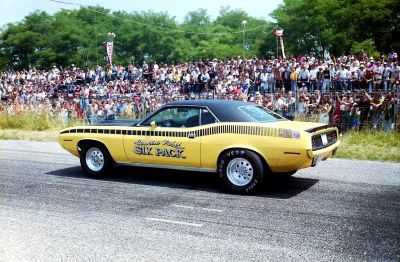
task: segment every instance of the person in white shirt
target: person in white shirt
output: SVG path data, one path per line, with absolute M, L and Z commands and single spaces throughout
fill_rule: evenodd
M 358 80 L 358 76 L 356 71 L 349 71 L 349 77 L 348 75 L 349 82 L 349 86 L 350 90 L 359 89 Z
M 346 91 L 348 87 L 347 82 L 347 75 L 348 71 L 343 64 L 340 69 L 337 71 L 337 75 L 339 79 L 339 82 L 340 88 L 342 91 Z
M 318 69 L 313 65 L 312 64 L 311 69 L 309 72 L 310 84 L 310 92 L 312 92 L 316 89 L 317 85 L 317 77 Z
M 201 86 L 201 91 L 207 90 L 208 92 L 208 85 L 210 81 L 210 76 L 207 70 L 207 67 L 204 66 L 201 70 L 201 75 L 200 73 L 199 79 Z
M 284 103 L 284 99 L 282 93 L 279 93 L 273 103 L 273 108 L 274 112 L 278 113 L 280 115 L 284 114 L 283 113 Z
M 356 72 L 357 72 L 358 82 L 359 83 L 358 86 L 359 89 L 366 89 L 367 87 L 365 77 L 365 72 L 366 72 L 364 64 L 361 64 L 359 68 L 358 68 Z
M 388 83 L 390 79 L 391 71 L 392 70 L 388 67 L 386 62 L 384 62 L 383 65 L 383 76 L 382 74 L 383 88 L 386 93 L 388 88 Z
M 396 62 L 394 62 L 392 67 L 391 70 L 391 76 L 390 87 L 393 91 L 393 88 L 400 79 L 400 66 L 396 64 L 398 63 Z
M 107 120 L 114 120 L 115 118 L 115 105 L 112 99 L 109 99 L 109 101 L 107 101 L 104 109 L 106 110 Z
M 381 88 L 383 73 L 383 67 L 380 61 L 377 61 L 375 66 L 374 67 L 373 71 L 375 83 L 375 89 L 379 89 Z
M 188 72 L 183 72 L 182 80 L 182 84 L 183 82 L 185 92 L 189 93 L 193 92 L 192 87 L 190 84 L 191 76 L 192 75 Z
M 303 65 L 300 70 L 299 73 L 299 74 L 298 78 L 301 84 L 305 84 L 305 87 L 306 85 L 308 89 L 310 75 L 309 74 L 309 70 Z
M 266 69 L 264 69 L 259 75 L 260 82 L 261 92 L 264 93 L 268 92 L 268 74 Z
M 314 55 L 312 54 L 310 58 L 308 60 L 310 65 L 314 65 L 316 61 L 316 59 Z
M 397 59 L 397 53 L 393 51 L 392 52 L 388 54 L 388 57 L 389 61 L 396 61 Z

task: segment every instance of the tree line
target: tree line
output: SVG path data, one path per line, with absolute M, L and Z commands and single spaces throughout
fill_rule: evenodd
M 118 64 L 141 63 L 145 60 L 149 62 L 172 63 L 238 56 L 253 57 L 271 57 L 276 55 L 276 38 L 271 34 L 272 28 L 283 28 L 286 51 L 289 55 L 307 54 L 311 52 L 321 56 L 325 50 L 334 55 L 364 50 L 373 55 L 400 49 L 400 0 L 316 0 L 312 1 L 302 0 L 284 0 L 282 4 L 272 12 L 273 22 L 252 17 L 242 10 L 222 7 L 217 18 L 213 21 L 205 9 L 189 12 L 181 23 L 177 22 L 174 17 L 164 12 L 138 12 L 112 11 L 98 6 L 68 10 L 64 9 L 52 15 L 42 11 L 37 11 L 27 16 L 20 22 L 6 24 L 0 31 L 0 69 L 45 68 L 53 66 L 68 66 L 72 64 L 82 67 L 106 64 L 104 43 L 107 39 L 108 32 L 115 32 L 113 62 Z

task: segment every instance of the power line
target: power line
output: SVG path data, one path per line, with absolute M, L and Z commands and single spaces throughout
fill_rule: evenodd
M 222 35 L 241 34 L 245 32 L 254 31 L 267 26 L 268 25 L 264 25 L 252 28 L 245 30 L 236 31 L 232 32 L 226 32 L 216 33 L 208 32 L 210 33 L 204 32 L 197 32 L 174 29 L 167 28 L 165 27 L 152 25 L 140 22 L 130 19 L 122 18 L 111 13 L 103 12 L 95 9 L 88 5 L 86 5 L 70 2 L 58 0 L 49 0 L 52 2 L 69 5 L 72 5 L 86 8 L 93 12 L 102 14 L 113 18 L 143 26 L 151 28 L 158 29 L 166 31 L 166 30 L 172 32 L 189 34 L 206 35 Z

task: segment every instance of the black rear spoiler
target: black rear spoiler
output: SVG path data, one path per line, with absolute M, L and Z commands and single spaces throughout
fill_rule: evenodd
M 320 130 L 326 129 L 334 127 L 337 127 L 333 124 L 328 124 L 330 125 L 324 125 L 317 127 L 309 129 L 307 129 L 304 131 L 311 133 L 316 132 Z

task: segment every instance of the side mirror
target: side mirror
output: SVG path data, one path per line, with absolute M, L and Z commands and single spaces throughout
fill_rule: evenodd
M 151 125 L 151 129 L 155 129 L 157 126 L 155 121 L 153 121 L 149 124 Z

